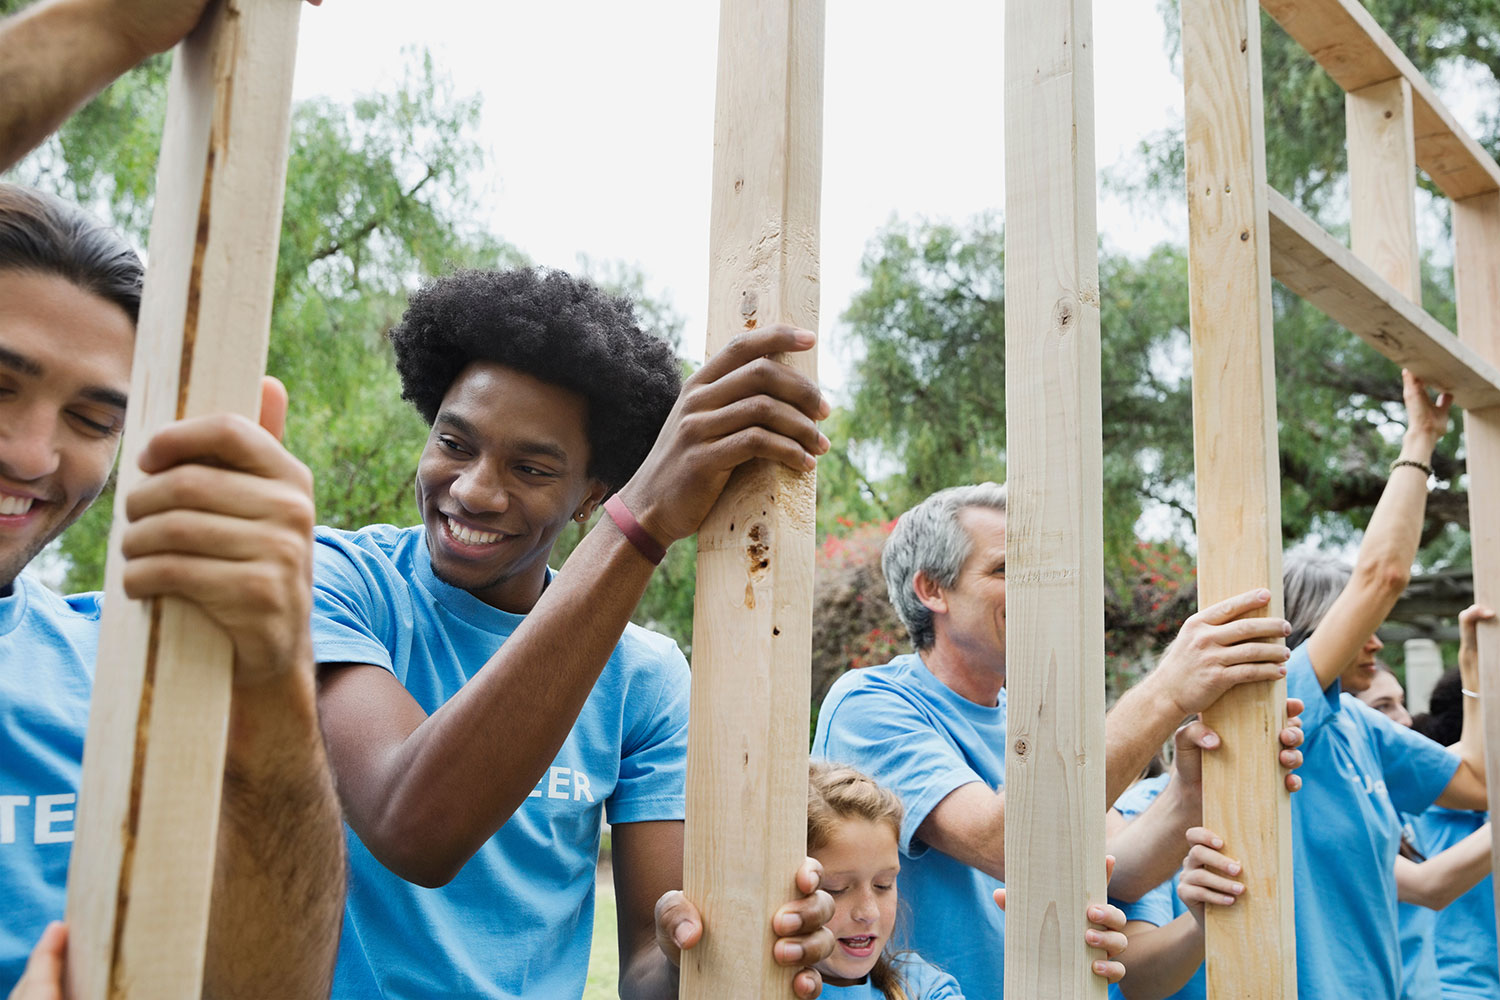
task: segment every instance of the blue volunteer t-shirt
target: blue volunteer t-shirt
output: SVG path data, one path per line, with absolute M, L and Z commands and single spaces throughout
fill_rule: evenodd
M 1500 1000 L 1500 959 L 1497 946 L 1492 874 L 1435 915 L 1434 943 L 1442 1000 Z M 1433 805 L 1417 819 L 1415 825 L 1429 857 L 1448 849 L 1480 828 L 1488 819 L 1488 813 L 1453 810 Z
M 903 952 L 893 960 L 894 967 L 902 978 L 908 1000 L 964 1000 L 964 995 L 955 979 L 925 961 L 915 953 Z M 851 986 L 824 985 L 820 995 L 823 1000 L 887 1000 L 886 995 L 867 981 Z
M 910 943 L 914 951 L 951 974 L 970 997 L 1000 997 L 1004 979 L 1004 918 L 991 893 L 1003 883 L 928 846 L 915 836 L 917 829 L 942 798 L 961 786 L 976 782 L 996 791 L 1003 785 L 1006 741 L 1006 695 L 1002 689 L 997 707 L 979 706 L 962 697 L 933 676 L 917 654 L 905 654 L 886 665 L 850 671 L 835 681 L 821 707 L 813 748 L 813 756 L 852 765 L 899 795 L 905 809 L 899 845 L 909 860 L 902 868 L 900 887 L 901 901 L 912 913 Z
M 1292 797 L 1296 931 L 1299 994 L 1302 1000 L 1399 1000 L 1402 976 L 1394 866 L 1402 828 L 1398 812 L 1421 813 L 1443 792 L 1459 765 L 1458 758 L 1434 742 L 1341 692 L 1337 680 L 1324 691 L 1316 677 L 1306 642 L 1292 652 L 1287 675 L 1288 695 L 1304 701 L 1302 789 Z
M 0 996 L 8 995 L 20 977 L 29 954 L 48 922 L 63 917 L 67 868 L 74 835 L 75 811 L 98 639 L 100 594 L 85 594 L 62 598 L 25 573 L 14 582 L 12 595 L 0 599 Z
M 1111 898 L 1110 902 L 1120 908 L 1128 921 L 1141 921 L 1160 927 L 1189 912 L 1177 894 L 1180 872 L 1171 879 L 1153 888 L 1133 903 Z M 1113 808 L 1127 818 L 1134 818 L 1144 811 L 1159 795 L 1169 782 L 1170 774 L 1163 774 L 1137 782 L 1119 797 Z M 1206 1000 L 1206 971 L 1201 962 L 1194 974 L 1182 988 L 1163 1000 Z M 1110 1000 L 1126 1000 L 1117 984 L 1110 984 L 1109 991 Z M 1128 949 L 1123 955 L 1128 971 L 1130 953 Z
M 1436 911 L 1412 903 L 1398 902 L 1398 926 L 1402 965 L 1402 1000 L 1441 1000 L 1441 995 L 1434 938 L 1437 915 Z M 1432 857 L 1429 848 L 1417 828 L 1413 817 L 1402 815 L 1402 834 L 1415 849 L 1427 857 Z
M 350 876 L 345 921 L 333 994 L 335 998 L 564 998 L 582 995 L 593 931 L 594 888 L 603 819 L 613 824 L 683 819 L 689 673 L 674 641 L 631 624 L 622 636 L 559 753 L 525 802 L 446 887 L 419 887 L 388 871 L 349 830 Z M 317 533 L 313 628 L 318 663 L 365 663 L 389 669 L 429 715 L 457 693 L 523 621 L 435 578 L 422 529 L 381 525 L 353 533 L 320 528 Z

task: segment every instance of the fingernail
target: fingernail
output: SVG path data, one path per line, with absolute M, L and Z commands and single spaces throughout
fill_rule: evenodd
M 1279 667 L 1278 672 L 1279 676 L 1286 676 L 1287 672 L 1287 668 L 1284 664 L 1283 666 Z
M 684 925 L 679 924 L 673 933 L 673 939 L 679 948 L 685 948 L 688 936 L 688 928 Z
M 1104 915 L 1102 911 L 1099 907 L 1090 907 L 1087 913 L 1088 918 L 1092 921 L 1101 921 Z
M 816 467 L 816 458 L 812 455 L 804 452 L 804 468 L 808 471 L 813 471 Z
M 820 400 L 820 419 L 825 418 L 831 414 L 831 405 L 825 398 Z
M 1220 849 L 1224 846 L 1224 842 L 1219 838 L 1215 837 L 1212 842 L 1212 846 L 1216 849 Z
M 820 433 L 818 438 L 819 454 L 827 453 L 831 446 L 831 441 L 825 436 Z
M 1292 630 L 1289 622 L 1283 622 L 1283 636 L 1289 636 Z
M 1269 590 L 1263 588 L 1257 591 L 1257 599 L 1264 601 L 1270 600 L 1271 595 Z
M 1233 876 L 1240 874 L 1240 865 L 1233 863 L 1227 866 L 1227 872 Z
M 1102 939 L 1099 933 L 1089 930 L 1085 935 L 1087 943 L 1094 945 L 1099 945 Z
M 1203 745 L 1206 747 L 1216 747 L 1219 743 L 1218 739 L 1214 734 L 1209 734 L 1204 737 Z
M 1102 961 L 1095 961 L 1093 964 L 1093 970 L 1096 975 L 1105 975 L 1105 963 Z
M 1236 883 L 1232 887 L 1232 892 L 1237 895 L 1243 893 L 1245 888 L 1243 884 Z
M 804 952 L 801 945 L 794 943 L 784 943 L 778 947 L 781 959 L 785 962 L 796 962 L 802 960 Z
M 815 343 L 816 339 L 815 335 L 809 331 L 800 329 L 795 332 L 795 340 L 796 344 L 802 347 L 810 347 Z
M 787 913 L 778 918 L 779 932 L 783 934 L 794 934 L 802 928 L 802 921 L 799 915 L 792 913 Z

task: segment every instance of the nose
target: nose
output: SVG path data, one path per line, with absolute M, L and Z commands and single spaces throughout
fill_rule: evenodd
M 1384 647 L 1384 643 L 1377 635 L 1372 633 L 1369 641 L 1366 647 L 1372 652 L 1378 652 Z
M 60 464 L 60 451 L 57 440 L 58 424 L 56 416 L 42 407 L 32 407 L 20 412 L 8 412 L 4 421 L 0 421 L 0 474 L 19 482 L 35 481 L 56 472 Z
M 862 892 L 855 901 L 851 916 L 856 921 L 862 923 L 872 923 L 878 918 L 878 907 L 873 894 L 869 892 Z
M 479 460 L 466 463 L 453 482 L 449 490 L 450 494 L 466 511 L 477 514 L 503 513 L 508 509 L 509 499 L 502 477 L 489 461 Z

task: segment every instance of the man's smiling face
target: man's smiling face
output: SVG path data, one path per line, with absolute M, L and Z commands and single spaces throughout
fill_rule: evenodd
M 134 345 L 134 326 L 123 308 L 58 276 L 34 271 L 0 270 L 0 591 L 5 591 L 36 554 L 85 511 L 103 488 L 118 451 Z
M 582 395 L 492 362 L 476 362 L 464 370 L 449 388 L 435 419 L 417 471 L 417 497 L 435 576 L 495 607 L 525 614 L 540 596 L 548 554 L 561 531 L 577 513 L 590 511 L 603 498 L 604 486 L 589 476 L 588 407 Z

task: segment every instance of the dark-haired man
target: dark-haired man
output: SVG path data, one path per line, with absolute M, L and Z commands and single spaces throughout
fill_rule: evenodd
M 134 598 L 172 596 L 191 601 L 225 629 L 233 642 L 235 679 L 204 989 L 213 998 L 325 995 L 331 978 L 343 884 L 339 813 L 318 734 L 309 628 L 312 511 L 310 475 L 276 440 L 287 404 L 278 382 L 267 387 L 260 428 L 241 418 L 208 417 L 178 422 L 155 435 L 138 459 L 148 475 L 123 499 L 131 523 L 123 535 L 125 591 Z M 120 442 L 142 283 L 141 262 L 121 237 L 53 197 L 0 184 L 0 885 L 4 886 L 0 934 L 0 992 L 16 986 L 32 942 L 42 940 L 16 998 L 56 996 L 64 934 L 48 922 L 61 919 L 99 629 L 100 594 L 58 596 L 25 571 L 39 551 L 87 509 L 107 481 Z
M 781 326 L 745 336 L 706 364 L 680 393 L 677 362 L 667 345 L 638 329 L 629 304 L 557 271 L 460 272 L 423 287 L 391 336 L 404 393 L 432 426 L 415 475 L 421 525 L 319 533 L 314 625 L 324 727 L 350 827 L 351 887 L 335 996 L 578 997 L 586 977 L 601 819 L 608 818 L 619 921 L 622 997 L 675 997 L 677 947 L 694 944 L 702 930 L 694 909 L 680 897 L 688 670 L 673 641 L 628 623 L 664 547 L 696 530 L 736 465 L 756 457 L 807 470 L 828 445 L 814 423 L 828 411 L 814 384 L 766 356 L 811 348 L 813 335 Z M 775 916 L 777 959 L 787 966 L 810 966 L 829 952 L 831 901 L 808 868 L 798 875 L 804 897 Z M 585 519 L 611 496 L 606 514 L 555 574 L 546 561 L 562 528 Z M 812 996 L 818 979 L 810 967 L 796 977 L 800 995 Z

